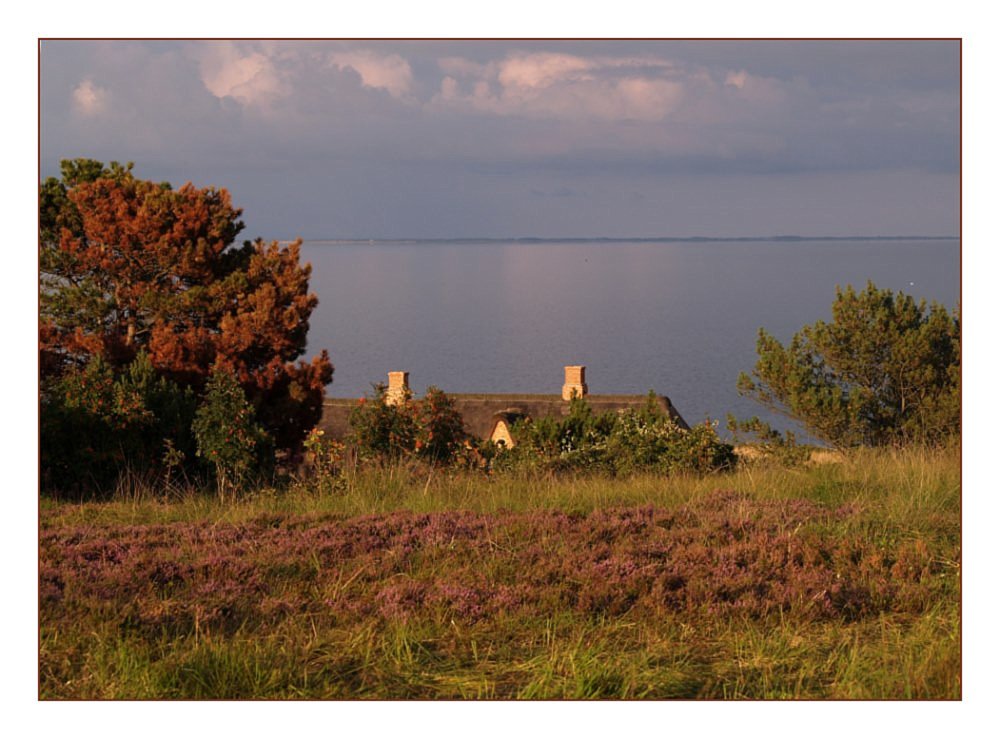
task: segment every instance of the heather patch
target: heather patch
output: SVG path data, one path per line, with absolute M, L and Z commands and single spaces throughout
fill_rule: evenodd
M 39 691 L 42 698 L 869 698 L 961 698 L 959 466 L 954 453 L 911 451 L 862 453 L 838 464 L 784 470 L 765 466 L 709 477 L 490 477 L 435 472 L 416 476 L 407 468 L 390 468 L 352 478 L 345 489 L 262 490 L 226 505 L 208 497 L 74 505 L 42 500 L 39 545 Z
M 733 492 L 718 492 L 673 510 L 651 506 L 602 509 L 586 514 L 546 511 L 488 514 L 457 512 L 418 514 L 403 512 L 343 519 L 297 517 L 235 524 L 46 529 L 41 540 L 42 626 L 54 626 L 72 612 L 96 608 L 127 615 L 122 628 L 138 625 L 162 627 L 176 619 L 204 630 L 267 623 L 300 615 L 340 622 L 373 616 L 386 621 L 420 618 L 474 622 L 517 614 L 530 618 L 564 608 L 590 618 L 664 612 L 761 618 L 777 613 L 802 619 L 854 619 L 885 611 L 917 611 L 931 600 L 941 561 L 923 540 L 905 540 L 894 546 L 881 546 L 862 537 L 831 536 L 830 525 L 860 515 L 856 507 L 829 508 L 806 500 L 759 501 Z

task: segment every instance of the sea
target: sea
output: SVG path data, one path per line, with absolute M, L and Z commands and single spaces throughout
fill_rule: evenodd
M 651 390 L 668 397 L 688 422 L 718 421 L 723 436 L 726 416 L 760 416 L 782 430 L 792 430 L 809 439 L 795 423 L 737 394 L 737 376 L 754 368 L 758 330 L 762 328 L 786 343 L 797 330 L 818 320 L 829 320 L 837 286 L 863 287 L 869 282 L 955 309 L 960 297 L 960 240 L 927 238 L 817 239 L 778 237 L 771 239 L 598 241 L 594 240 L 306 241 L 301 258 L 312 265 L 311 289 L 320 299 L 310 321 L 307 357 L 327 348 L 336 369 L 328 397 L 362 397 L 390 371 L 409 371 L 411 389 L 419 396 L 430 385 L 452 393 L 560 393 L 565 365 L 584 365 L 591 394 L 644 394 Z

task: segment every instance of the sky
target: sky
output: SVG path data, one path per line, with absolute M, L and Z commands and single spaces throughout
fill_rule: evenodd
M 55 175 L 63 158 L 133 161 L 140 178 L 227 188 L 243 211 L 247 237 L 281 238 L 644 237 L 811 235 L 959 235 L 960 45 L 956 40 L 754 41 L 87 41 L 49 40 L 40 43 L 40 175 Z

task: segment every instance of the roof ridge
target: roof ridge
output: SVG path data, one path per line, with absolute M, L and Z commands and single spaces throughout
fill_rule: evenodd
M 559 393 L 451 393 L 445 394 L 452 399 L 550 399 L 565 402 Z M 645 398 L 649 397 L 648 393 L 601 393 L 584 395 L 583 400 L 596 400 L 629 399 Z M 325 397 L 323 402 L 358 402 L 359 398 L 337 397 Z M 660 398 L 667 398 L 657 392 L 653 397 Z M 421 397 L 414 394 L 414 398 Z

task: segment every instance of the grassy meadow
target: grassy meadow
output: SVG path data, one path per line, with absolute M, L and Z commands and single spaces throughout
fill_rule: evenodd
M 697 476 L 494 476 L 401 466 L 253 492 L 226 503 L 199 492 L 123 486 L 110 504 L 41 500 L 39 541 L 40 697 L 44 699 L 260 698 L 287 699 L 591 699 L 960 699 L 960 454 L 955 450 L 860 451 L 839 462 L 801 466 L 743 465 L 732 473 Z

